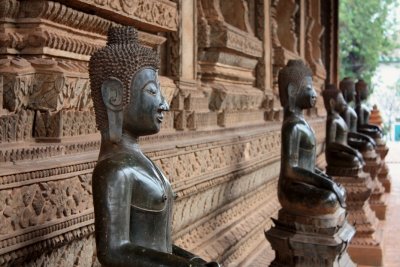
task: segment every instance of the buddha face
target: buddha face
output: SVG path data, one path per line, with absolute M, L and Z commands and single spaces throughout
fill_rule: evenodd
M 355 84 L 353 83 L 347 83 L 343 91 L 345 100 L 350 103 L 350 102 L 354 101 L 356 92 L 355 89 Z
M 347 107 L 347 104 L 342 94 L 340 93 L 339 93 L 336 98 L 335 103 L 334 109 L 339 113 L 341 113 L 345 111 L 346 111 Z
M 123 130 L 134 136 L 150 135 L 159 132 L 164 116 L 163 112 L 169 110 L 169 107 L 162 94 L 160 88 L 157 71 L 151 68 L 143 68 L 134 75 L 131 82 L 130 93 L 130 103 L 124 108 L 123 121 Z
M 360 99 L 362 100 L 366 100 L 368 97 L 368 87 L 367 86 L 363 87 L 360 91 L 359 89 Z
M 312 78 L 313 77 L 307 76 L 305 77 L 304 77 L 299 86 L 297 95 L 296 100 L 296 105 L 302 109 L 308 109 L 314 107 L 316 103 L 316 99 L 317 95 L 313 87 Z

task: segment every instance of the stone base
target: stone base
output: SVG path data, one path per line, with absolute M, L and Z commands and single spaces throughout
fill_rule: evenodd
M 391 178 L 389 174 L 389 170 L 387 164 L 384 162 L 382 165 L 382 167 L 378 175 L 378 178 L 379 180 L 382 184 L 385 189 L 385 192 L 388 193 L 391 191 Z
M 333 177 L 334 181 L 342 184 L 346 188 L 347 196 L 346 202 L 347 204 L 348 220 L 350 224 L 354 224 L 356 229 L 356 233 L 349 247 L 348 252 L 352 259 L 358 264 L 364 266 L 381 266 L 382 264 L 383 247 L 382 242 L 382 230 L 378 219 L 375 212 L 371 208 L 369 200 L 373 189 L 375 188 L 375 184 L 368 173 L 363 172 L 357 177 Z
M 384 193 L 385 193 L 385 189 L 382 184 L 380 180 L 378 179 L 378 175 L 382 169 L 383 163 L 379 158 L 375 160 L 366 160 L 366 165 L 364 166 L 364 170 L 371 175 L 372 180 L 374 184 L 372 194 L 369 200 L 371 208 L 375 211 L 376 215 L 380 220 L 384 220 L 386 216 L 386 203 Z
M 385 220 L 386 218 L 386 214 L 387 206 L 385 202 L 379 201 L 381 202 L 374 202 L 370 203 L 371 209 L 375 212 L 376 216 L 379 220 Z
M 375 246 L 352 245 L 350 245 L 348 249 L 348 253 L 350 254 L 352 259 L 358 264 L 364 266 L 372 266 L 376 267 L 379 266 L 383 266 L 383 247 L 382 243 L 379 244 Z
M 309 220 L 305 219 L 308 216 L 290 215 L 281 209 L 278 220 L 274 220 L 276 226 L 265 232 L 265 236 L 275 251 L 275 258 L 270 266 L 301 267 L 325 266 L 340 267 L 351 267 L 356 266 L 350 258 L 346 250 L 348 245 L 355 233 L 354 228 L 349 224 L 345 218 L 345 210 L 340 208 L 337 213 L 329 215 L 309 217 Z M 311 222 L 315 225 L 303 224 L 298 222 Z M 291 217 L 295 220 L 290 222 L 286 220 Z M 333 227 L 334 222 L 337 222 L 336 227 Z
M 371 196 L 369 200 L 370 205 L 372 210 L 374 210 L 378 219 L 383 220 L 385 220 L 386 216 L 386 211 L 387 207 L 385 193 L 385 189 L 381 183 L 376 177 L 373 181 L 375 185 Z
M 379 179 L 381 182 L 385 189 L 385 193 L 390 193 L 391 191 L 391 178 L 388 174 L 386 177 L 381 179 L 380 177 Z

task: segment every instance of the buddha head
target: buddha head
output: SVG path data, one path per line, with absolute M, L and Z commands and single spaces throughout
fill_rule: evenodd
M 342 93 L 345 100 L 349 103 L 350 103 L 355 100 L 355 95 L 356 93 L 355 88 L 355 84 L 352 78 L 348 77 L 346 77 L 340 82 L 339 87 Z
M 336 85 L 331 84 L 330 83 L 322 93 L 326 110 L 330 113 L 334 112 L 335 111 L 339 113 L 345 112 L 347 108 L 347 104 L 345 100 L 341 91 L 337 89 Z
M 368 85 L 364 80 L 360 79 L 359 79 L 356 84 L 355 86 L 356 92 L 356 100 L 358 101 L 362 101 L 367 99 L 368 97 Z
M 159 58 L 156 52 L 149 48 L 139 44 L 137 31 L 133 27 L 124 26 L 122 27 L 111 27 L 108 33 L 107 45 L 93 54 L 89 63 L 89 71 L 91 86 L 91 91 L 96 117 L 97 128 L 101 131 L 102 137 L 113 142 L 119 142 L 123 133 L 131 135 L 135 137 L 157 133 L 160 129 L 164 111 L 168 111 L 169 108 L 161 92 L 158 77 Z
M 312 73 L 308 67 L 304 64 L 302 60 L 290 60 L 285 67 L 280 70 L 278 77 L 279 92 L 281 105 L 283 107 L 286 109 L 292 110 L 296 107 L 302 109 L 307 109 L 315 106 L 316 100 L 316 93 L 313 87 L 312 77 Z

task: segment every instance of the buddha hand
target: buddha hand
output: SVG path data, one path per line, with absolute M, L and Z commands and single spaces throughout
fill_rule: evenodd
M 346 208 L 346 191 L 344 187 L 340 184 L 333 183 L 333 190 L 338 199 L 339 203 L 342 208 Z
M 220 267 L 220 264 L 216 262 L 209 262 L 205 264 L 205 266 L 210 267 Z

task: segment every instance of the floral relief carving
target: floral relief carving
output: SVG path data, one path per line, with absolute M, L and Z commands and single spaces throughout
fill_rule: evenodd
M 92 204 L 91 189 L 91 174 L 82 174 L 77 177 L 73 177 L 59 182 L 52 181 L 39 183 L 7 190 L 0 190 L 0 201 L 1 199 L 0 210 L 1 214 L 0 219 L 0 236 L 7 234 L 40 224 L 42 225 L 49 221 L 66 217 L 80 213 L 90 208 Z
M 176 4 L 170 1 L 164 0 L 159 1 L 153 0 L 72 0 L 75 2 L 81 2 L 103 8 L 107 10 L 116 12 L 116 13 L 127 17 L 131 19 L 135 19 L 137 20 L 155 25 L 165 30 L 177 30 L 177 11 Z
M 0 61 L 0 68 L 4 81 L 4 107 L 13 112 L 18 111 L 25 108 L 55 111 L 65 108 L 86 109 L 91 107 L 90 92 L 86 63 L 72 63 L 47 59 L 30 59 L 29 61 L 21 58 L 16 58 L 11 60 L 7 59 Z

